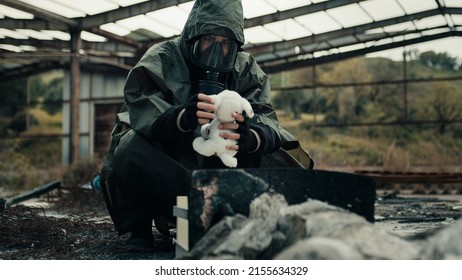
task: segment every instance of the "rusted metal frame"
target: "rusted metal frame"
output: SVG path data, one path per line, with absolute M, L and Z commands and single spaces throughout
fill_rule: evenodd
M 319 64 L 336 61 L 363 55 L 368 53 L 380 51 L 424 42 L 448 37 L 455 36 L 462 36 L 462 32 L 458 31 L 450 31 L 443 33 L 425 36 L 418 38 L 411 39 L 393 43 L 376 46 L 368 47 L 363 49 L 347 52 L 336 54 L 328 55 L 320 57 L 301 60 L 297 60 L 273 65 L 265 65 L 264 63 L 260 63 L 262 70 L 269 74 L 275 73 L 287 70 L 310 66 L 315 64 Z
M 88 30 L 100 35 L 106 32 L 96 27 L 103 24 L 123 19 L 176 5 L 188 2 L 191 0 L 163 0 L 159 1 L 150 1 L 136 4 L 92 16 L 85 17 L 81 24 L 83 30 Z M 292 9 L 267 15 L 245 20 L 245 28 L 268 23 L 278 20 L 282 20 L 315 12 L 329 9 L 364 1 L 364 0 L 347 1 L 345 0 L 339 0 L 335 1 L 329 1 Z M 4 2 L 8 5 L 37 15 L 52 22 L 63 23 L 68 26 L 77 26 L 80 22 L 63 17 L 28 4 L 13 0 L 0 0 L 0 3 Z M 115 35 L 113 39 L 122 42 L 125 38 L 127 43 L 136 47 L 137 41 Z M 35 20 L 20 20 L 24 23 L 22 25 L 31 23 Z M 154 40 L 155 41 L 162 41 L 170 38 Z M 108 34 L 102 36 L 108 37 Z M 41 24 L 39 22 L 35 24 Z
M 30 75 L 35 74 L 46 72 L 51 70 L 62 69 L 68 69 L 69 65 L 69 54 L 64 58 L 66 58 L 66 62 L 61 61 L 49 60 L 31 64 L 5 71 L 0 71 L 0 82 L 4 81 L 8 81 L 30 76 Z M 105 65 L 109 66 L 115 66 L 119 69 L 126 72 L 128 67 L 128 64 L 118 64 L 109 60 L 103 60 L 99 59 L 93 60 L 93 57 L 88 57 L 82 62 L 89 61 L 96 61 Z M 81 63 L 81 67 L 93 68 L 97 68 L 99 66 L 96 64 L 89 65 Z
M 79 156 L 79 126 L 80 82 L 80 55 L 81 43 L 80 30 L 76 29 L 71 31 L 71 39 L 70 43 L 71 53 L 71 64 L 69 76 L 70 78 L 70 110 L 69 127 L 70 131 L 69 146 L 69 164 L 71 164 L 78 160 Z
M 375 34 L 358 34 L 345 36 L 343 42 L 340 44 L 332 44 L 331 40 L 335 40 L 335 38 L 325 39 L 324 41 L 320 41 L 320 38 L 315 35 L 287 41 L 274 43 L 270 45 L 262 45 L 258 47 L 246 49 L 246 50 L 254 55 L 259 63 L 264 66 L 270 66 L 270 64 L 278 64 L 279 59 L 275 58 L 269 59 L 261 59 L 258 54 L 273 53 L 280 51 L 292 50 L 296 47 L 300 48 L 301 52 L 297 53 L 295 51 L 291 54 L 284 57 L 284 61 L 287 61 L 292 58 L 292 61 L 297 59 L 303 55 L 311 55 L 315 52 L 348 46 L 353 44 L 362 43 L 362 44 L 374 41 L 377 41 L 389 38 L 416 33 L 421 33 L 425 31 L 437 30 L 448 26 L 438 26 L 423 30 L 412 30 L 404 32 Z M 446 37 L 458 35 L 453 33 L 441 33 L 444 34 L 448 34 Z M 363 49 L 376 48 L 381 47 L 380 46 L 371 46 Z M 327 46 L 320 47 L 321 42 L 325 42 Z M 418 37 L 412 40 L 418 40 Z M 450 32 L 457 32 L 455 31 L 447 31 Z
M 358 82 L 346 83 L 341 83 L 329 84 L 321 83 L 317 82 L 316 85 L 290 86 L 292 87 L 272 87 L 272 90 L 282 91 L 287 90 L 294 90 L 311 89 L 315 87 L 320 88 L 327 88 L 350 87 L 370 86 L 375 85 L 387 85 L 398 84 L 403 83 L 403 80 L 381 80 L 377 81 Z M 408 79 L 409 83 L 435 82 L 448 81 L 455 81 L 462 80 L 462 76 L 458 76 L 456 77 L 440 77 L 430 78 L 412 79 Z
M 315 48 L 315 44 L 319 44 L 319 42 L 328 42 L 333 39 L 350 36 L 352 36 L 356 38 L 355 42 L 363 43 L 375 40 L 375 41 L 386 38 L 390 38 L 390 34 L 374 35 L 362 39 L 358 36 L 364 36 L 363 32 L 371 29 L 383 27 L 392 24 L 415 20 L 439 14 L 439 9 L 433 9 L 435 10 L 426 11 L 400 17 L 384 20 L 362 25 L 305 37 L 287 41 L 265 44 L 261 44 L 257 46 L 248 45 L 243 48 L 257 57 L 257 61 L 265 68 L 268 69 L 273 66 L 269 64 L 276 64 L 291 63 L 288 58 L 310 53 L 317 51 L 327 50 L 324 48 Z M 294 52 L 293 54 L 285 57 L 278 63 L 276 58 L 265 60 L 258 60 L 258 54 L 263 53 L 282 51 L 296 47 L 294 46 L 299 46 L 303 52 L 298 54 Z M 393 36 L 403 35 L 422 31 L 422 30 L 399 32 L 391 34 Z M 449 12 L 456 13 L 462 13 L 462 9 L 458 8 L 452 8 Z M 427 29 L 430 30 L 448 26 L 445 25 Z M 347 42 L 346 44 L 335 46 L 336 47 L 340 47 L 352 44 Z M 446 36 L 457 36 L 457 34 L 450 34 Z M 372 46 L 371 48 L 380 48 L 380 46 Z M 334 54 L 331 56 L 341 56 L 341 54 Z M 367 51 L 359 54 L 368 53 L 372 51 Z M 311 49 L 306 46 L 313 45 Z M 355 54 L 354 50 L 351 54 Z M 285 70 L 278 70 L 277 72 Z
M 433 10 L 425 11 L 412 14 L 389 19 L 378 21 L 357 26 L 350 27 L 314 35 L 292 40 L 274 43 L 260 44 L 255 46 L 249 45 L 243 47 L 245 50 L 250 52 L 255 55 L 260 54 L 259 49 L 266 50 L 267 47 L 273 45 L 276 50 L 281 50 L 285 49 L 285 45 L 293 45 L 291 44 L 301 45 L 334 39 L 347 36 L 351 36 L 355 34 L 361 34 L 368 30 L 384 27 L 395 24 L 411 21 L 433 16 L 439 14 L 438 8 Z M 396 36 L 400 34 L 395 34 Z M 462 11 L 462 7 L 460 10 Z
M 312 94 L 313 96 L 312 108 L 313 110 L 313 121 L 315 127 L 317 123 L 317 90 L 316 92 L 318 82 L 317 81 L 316 69 L 316 65 L 313 65 L 312 68 L 312 72 L 313 90 Z
M 44 41 L 36 39 L 30 39 L 26 40 L 20 39 L 4 38 L 6 39 L 0 39 L 0 44 L 23 45 L 32 45 L 37 47 L 37 50 L 32 52 L 23 52 L 21 53 L 4 51 L 0 54 L 0 58 L 20 58 L 24 57 L 28 58 L 35 57 L 68 57 L 72 55 L 69 52 L 69 42 L 56 40 L 54 41 Z M 82 41 L 82 48 L 86 50 L 85 54 L 92 57 L 92 53 L 99 52 L 101 53 L 101 59 L 113 58 L 122 59 L 130 59 L 136 56 L 120 56 L 117 52 L 126 52 L 133 53 L 133 48 L 115 43 L 105 43 Z M 124 48 L 120 48 L 121 45 Z
M 133 47 L 137 49 L 142 48 L 144 48 L 144 44 L 141 43 L 135 40 L 131 39 L 127 37 L 119 36 L 109 32 L 103 30 L 97 27 L 93 27 L 87 30 L 93 33 L 104 37 L 110 40 L 125 44 L 126 45 Z
M 37 7 L 17 0 L 0 0 L 0 4 L 14 8 L 22 11 L 30 13 L 39 18 L 52 22 L 56 22 L 70 26 L 75 27 L 80 23 L 76 20 L 64 17 Z
M 409 21 L 417 20 L 425 17 L 429 17 L 440 14 L 440 9 L 429 10 L 399 17 L 377 21 L 358 26 L 350 27 L 297 39 L 281 42 L 262 44 L 246 44 L 243 48 L 255 55 L 259 53 L 272 52 L 284 49 L 284 45 L 290 45 L 290 47 L 302 44 L 309 37 L 312 44 L 316 41 L 323 41 L 347 35 L 353 36 L 370 29 L 378 28 Z M 244 20 L 244 24 L 245 28 L 253 27 L 273 22 L 287 19 L 333 8 L 360 2 L 362 1 L 327 1 L 271 14 Z M 446 14 L 462 14 L 462 8 L 450 8 L 444 7 L 443 9 Z M 151 40 L 146 43 L 153 44 L 165 41 L 177 37 L 176 35 L 172 37 Z M 401 35 L 399 34 L 395 34 L 394 36 Z M 404 35 L 405 33 L 400 34 Z
M 158 0 L 156 1 L 148 1 L 124 7 L 121 7 L 115 10 L 110 11 L 91 16 L 86 17 L 83 23 L 82 27 L 84 30 L 99 26 L 106 23 L 120 20 L 134 16 L 147 13 L 172 6 L 192 1 L 190 0 Z
M 0 82 L 4 81 L 8 81 L 32 75 L 33 74 L 40 73 L 59 68 L 59 62 L 53 61 L 45 61 L 47 62 L 42 62 L 28 65 L 16 68 L 6 71 L 1 71 L 0 74 Z
M 365 174 L 367 175 L 375 180 L 376 183 L 406 183 L 413 184 L 420 183 L 424 184 L 426 183 L 430 184 L 441 183 L 462 183 L 462 175 L 403 175 L 377 175 Z
M 60 40 L 42 40 L 33 38 L 25 39 L 19 39 L 11 38 L 5 37 L 7 38 L 1 38 L 0 41 L 1 44 L 8 44 L 17 46 L 20 45 L 31 45 L 38 48 L 53 48 L 53 54 L 56 55 L 56 51 L 61 51 L 64 49 L 69 49 L 69 42 Z M 3 57 L 21 55 L 21 53 L 11 52 L 2 52 L 0 56 Z M 31 53 L 29 52 L 23 55 L 30 55 Z
M 63 31 L 68 32 L 68 25 L 60 22 L 52 22 L 48 20 L 39 18 L 29 19 L 19 19 L 5 18 L 0 20 L 0 28 L 11 29 L 30 29 L 39 31 L 42 30 L 52 30 Z
M 0 141 L 6 139 L 34 139 L 53 138 L 63 138 L 68 137 L 71 135 L 67 133 L 56 133 L 54 134 L 45 134 L 25 135 L 0 135 Z M 86 132 L 87 133 L 79 133 L 79 136 L 90 136 L 90 133 Z
M 40 19 L 26 20 L 12 20 L 5 22 L 5 24 L 12 22 L 16 27 L 28 25 L 29 28 L 36 30 L 36 28 L 44 25 L 53 24 L 62 31 L 68 31 L 73 28 L 80 28 L 107 38 L 136 48 L 142 48 L 143 44 L 129 38 L 109 33 L 95 26 L 84 27 L 83 24 L 91 20 L 91 17 L 79 18 L 79 20 L 67 18 L 20 1 L 14 0 L 0 0 L 0 2 L 8 6 L 33 14 Z M 103 22 L 98 25 L 104 24 L 108 22 Z M 146 3 L 151 3 L 155 1 L 149 1 Z M 41 21 L 43 20 L 47 21 L 44 23 Z
M 312 13 L 329 10 L 330 9 L 352 4 L 361 2 L 366 0 L 337 0 L 333 1 L 327 1 L 304 6 L 291 9 L 267 15 L 265 15 L 245 20 L 244 24 L 245 28 L 254 27 L 259 25 L 263 25 L 269 23 L 283 20 Z
M 317 122 L 316 127 L 334 127 L 338 128 L 351 127 L 361 127 L 368 126 L 366 127 L 375 126 L 393 126 L 416 125 L 426 125 L 424 124 L 435 125 L 445 123 L 447 124 L 448 122 L 443 120 L 421 120 L 417 121 L 407 120 L 408 121 L 404 121 L 382 122 L 370 122 L 356 123 L 334 124 L 330 124 L 318 123 Z M 456 120 L 449 122 L 451 123 L 462 123 L 462 120 Z
M 35 19 L 0 19 L 0 28 L 13 29 L 29 29 L 38 31 L 43 30 L 55 30 L 65 32 L 69 32 L 69 28 L 75 27 L 79 25 L 75 21 L 75 24 L 67 25 L 63 23 L 59 22 L 55 22 L 44 19 L 37 18 Z M 93 27 L 85 30 L 90 32 L 104 37 L 111 41 L 120 43 L 124 45 L 129 46 L 133 48 L 144 48 L 144 44 L 135 40 L 131 39 L 127 37 L 117 35 L 103 30 L 97 27 Z M 31 40 L 33 42 L 40 40 L 29 39 L 22 41 L 27 41 Z M 56 42 L 54 41 L 49 43 L 51 44 Z M 82 20 L 84 23 L 85 19 Z
M 454 22 L 452 22 L 452 27 L 447 17 L 445 17 L 446 13 L 445 7 L 441 4 L 439 0 L 435 0 L 435 1 L 442 16 L 443 16 L 446 23 L 448 27 L 452 29 L 454 26 L 453 27 Z M 452 21 L 452 19 L 450 20 Z
M 248 28 L 266 24 L 271 22 L 280 21 L 317 12 L 352 4 L 361 2 L 366 0 L 356 0 L 352 1 L 346 0 L 337 0 L 333 1 L 329 1 L 312 4 L 283 11 L 279 11 L 275 13 L 267 15 L 260 16 L 249 19 L 244 19 L 244 28 Z M 149 40 L 151 41 L 147 42 L 149 45 L 172 39 L 178 36 L 172 36 L 174 37 Z M 248 45 L 246 48 L 251 47 Z
M 403 53 L 403 84 L 402 82 L 403 88 L 403 104 L 404 108 L 403 112 L 404 116 L 404 120 L 408 120 L 408 82 L 407 78 L 408 74 L 407 67 L 407 55 L 406 51 L 404 52 Z
M 93 62 L 102 63 L 102 64 L 114 66 L 121 69 L 128 71 L 132 69 L 133 67 L 133 65 L 129 65 L 108 59 L 102 58 L 97 56 L 89 55 L 82 55 L 80 59 L 82 63 L 87 61 L 89 62 Z
M 46 194 L 53 190 L 58 189 L 62 186 L 61 185 L 60 181 L 54 181 L 38 187 L 29 192 L 15 196 L 6 200 L 5 206 L 8 207 L 15 204 L 25 201 L 29 199 L 37 197 L 41 195 Z

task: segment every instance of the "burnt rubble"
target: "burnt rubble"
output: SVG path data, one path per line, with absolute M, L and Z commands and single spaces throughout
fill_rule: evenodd
M 155 243 L 154 250 L 129 249 L 125 245 L 126 235 L 118 236 L 105 208 L 101 195 L 92 191 L 75 188 L 64 191 L 50 202 L 50 197 L 37 199 L 43 206 L 12 205 L 0 211 L 0 259 L 9 260 L 37 259 L 44 260 L 109 260 L 193 259 L 462 259 L 462 244 L 460 234 L 462 230 L 462 207 L 460 196 L 448 195 L 438 197 L 429 195 L 414 197 L 399 195 L 378 197 L 375 203 L 375 219 L 374 223 L 341 207 L 337 207 L 317 200 L 310 199 L 289 206 L 282 194 L 266 192 L 252 200 L 247 214 L 234 214 L 225 216 L 214 224 L 190 251 L 189 255 L 179 257 L 175 255 L 175 248 L 171 238 L 165 237 L 153 228 Z
M 251 202 L 249 217 L 240 214 L 225 217 L 211 228 L 197 243 L 183 259 L 293 259 L 336 260 L 341 259 L 350 260 L 383 259 L 406 260 L 429 259 L 462 259 L 462 219 L 454 220 L 428 234 L 423 238 L 406 238 L 368 221 L 360 216 L 338 207 L 333 206 L 321 201 L 309 199 L 304 203 L 293 205 L 288 205 L 283 195 L 264 193 Z

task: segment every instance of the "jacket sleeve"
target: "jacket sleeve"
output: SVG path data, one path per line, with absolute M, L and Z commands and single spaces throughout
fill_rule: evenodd
M 130 116 L 130 123 L 133 130 L 152 141 L 159 141 L 165 143 L 177 142 L 181 141 L 184 134 L 178 128 L 176 124 L 176 119 L 183 106 L 179 105 L 174 105 L 171 91 L 164 85 L 162 78 L 155 74 L 146 67 L 139 65 L 130 71 L 124 89 L 124 96 Z
M 275 110 L 272 105 L 270 96 L 271 92 L 268 77 L 257 64 L 254 58 L 250 54 L 244 53 L 240 53 L 238 60 L 238 66 L 240 70 L 236 79 L 235 77 L 237 91 L 250 102 L 255 114 L 253 118 L 249 120 L 249 126 L 257 132 L 261 139 L 260 147 L 256 152 L 261 155 L 273 152 L 281 146 L 281 139 L 279 122 L 278 121 Z
M 261 155 L 267 154 L 272 152 L 276 150 L 276 149 L 280 147 L 280 143 L 279 138 L 276 132 L 270 127 L 265 125 L 259 124 L 249 124 L 250 128 L 256 131 L 258 134 L 260 138 L 260 145 L 258 149 L 254 152 L 254 154 Z

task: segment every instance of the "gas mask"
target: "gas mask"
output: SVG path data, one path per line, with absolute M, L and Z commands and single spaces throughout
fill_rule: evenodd
M 208 94 L 216 94 L 220 92 L 224 89 L 224 85 L 219 82 L 220 73 L 232 71 L 234 67 L 238 49 L 238 46 L 236 41 L 223 36 L 213 35 L 201 35 L 195 42 L 192 49 L 192 62 L 205 71 L 204 79 L 199 80 L 198 87 L 199 92 L 202 92 Z

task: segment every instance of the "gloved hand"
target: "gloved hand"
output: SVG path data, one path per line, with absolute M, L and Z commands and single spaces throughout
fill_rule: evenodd
M 240 134 L 240 138 L 238 140 L 239 151 L 242 152 L 254 152 L 257 148 L 258 142 L 255 133 L 251 131 L 250 127 L 247 121 L 248 119 L 249 118 L 245 118 L 243 122 L 238 122 L 239 128 L 235 131 Z
M 195 95 L 189 98 L 186 104 L 185 110 L 181 118 L 180 123 L 181 128 L 186 131 L 195 129 L 198 124 L 198 117 L 197 115 L 199 98 L 198 100 L 198 94 Z
M 210 96 L 206 95 L 202 93 L 199 93 L 189 98 L 187 102 L 183 113 L 179 122 L 180 130 L 189 131 L 195 129 L 198 124 L 205 124 L 210 122 L 215 116 L 214 112 L 218 109 L 216 107 L 213 103 L 216 101 Z

